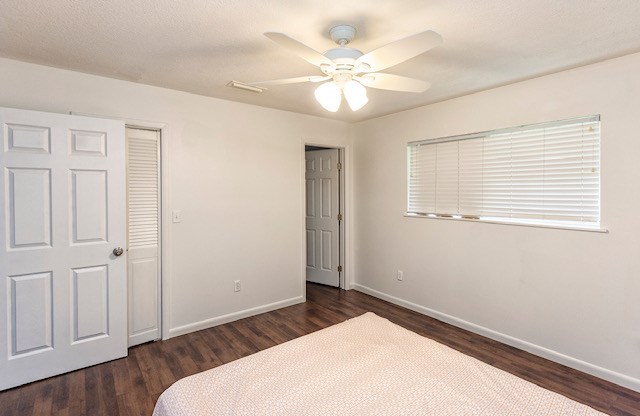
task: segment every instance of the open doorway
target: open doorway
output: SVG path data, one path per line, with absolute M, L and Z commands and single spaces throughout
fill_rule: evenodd
M 305 145 L 305 183 L 306 281 L 337 287 L 344 287 L 345 233 L 344 203 L 345 199 L 344 194 L 345 185 L 344 174 L 344 149 L 336 148 Z

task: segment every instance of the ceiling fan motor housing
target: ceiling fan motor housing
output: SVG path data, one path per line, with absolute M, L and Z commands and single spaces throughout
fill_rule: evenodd
M 329 74 L 338 73 L 346 71 L 351 71 L 354 69 L 355 61 L 364 54 L 360 51 L 353 48 L 349 48 L 345 46 L 353 40 L 357 31 L 354 27 L 347 25 L 339 25 L 334 27 L 330 30 L 330 34 L 333 41 L 339 45 L 339 47 L 328 50 L 323 55 L 335 63 L 335 68 L 321 68 L 325 74 Z
M 353 64 L 357 59 L 363 55 L 363 53 L 356 49 L 344 47 L 339 47 L 328 50 L 324 53 L 324 57 L 325 56 L 333 61 L 337 64 Z

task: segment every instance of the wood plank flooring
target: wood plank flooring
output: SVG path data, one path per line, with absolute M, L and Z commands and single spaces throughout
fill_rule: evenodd
M 640 393 L 632 391 L 433 319 L 355 291 L 345 291 L 308 283 L 306 303 L 271 312 L 168 340 L 145 344 L 130 349 L 128 357 L 37 382 L 0 393 L 0 416 L 57 415 L 150 415 L 160 393 L 180 378 L 226 363 L 370 311 L 388 319 L 395 323 L 532 382 L 612 415 L 640 415 Z

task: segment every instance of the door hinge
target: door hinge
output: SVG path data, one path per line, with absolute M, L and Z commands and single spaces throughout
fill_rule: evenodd
M 343 218 L 342 214 L 338 214 L 337 217 L 338 221 L 342 221 L 343 219 Z
M 337 164 L 337 169 L 340 170 L 342 169 L 342 164 L 343 163 L 339 162 Z
M 342 266 L 338 266 L 338 272 L 342 272 L 343 271 L 343 267 Z

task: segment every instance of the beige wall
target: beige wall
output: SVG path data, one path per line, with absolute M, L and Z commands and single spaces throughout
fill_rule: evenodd
M 637 128 L 640 118 L 640 53 L 589 66 L 547 76 L 360 123 L 355 126 L 356 226 L 356 288 L 369 292 L 539 354 L 640 390 L 640 181 L 640 136 Z M 430 219 L 402 217 L 406 207 L 406 142 L 588 115 L 602 115 L 602 225 L 609 229 L 609 234 Z M 396 270 L 404 270 L 404 282 L 396 281 Z
M 0 105 L 4 106 L 63 113 L 70 111 L 161 122 L 168 125 L 168 183 L 165 189 L 169 194 L 169 209 L 182 210 L 182 223 L 170 224 L 169 259 L 169 325 L 173 335 L 212 325 L 237 315 L 227 316 L 244 311 L 251 313 L 267 308 L 303 300 L 302 272 L 304 263 L 302 247 L 303 140 L 344 145 L 348 143 L 348 124 L 319 118 L 215 99 L 159 88 L 8 60 L 0 59 Z M 233 293 L 234 279 L 242 280 L 242 292 Z

